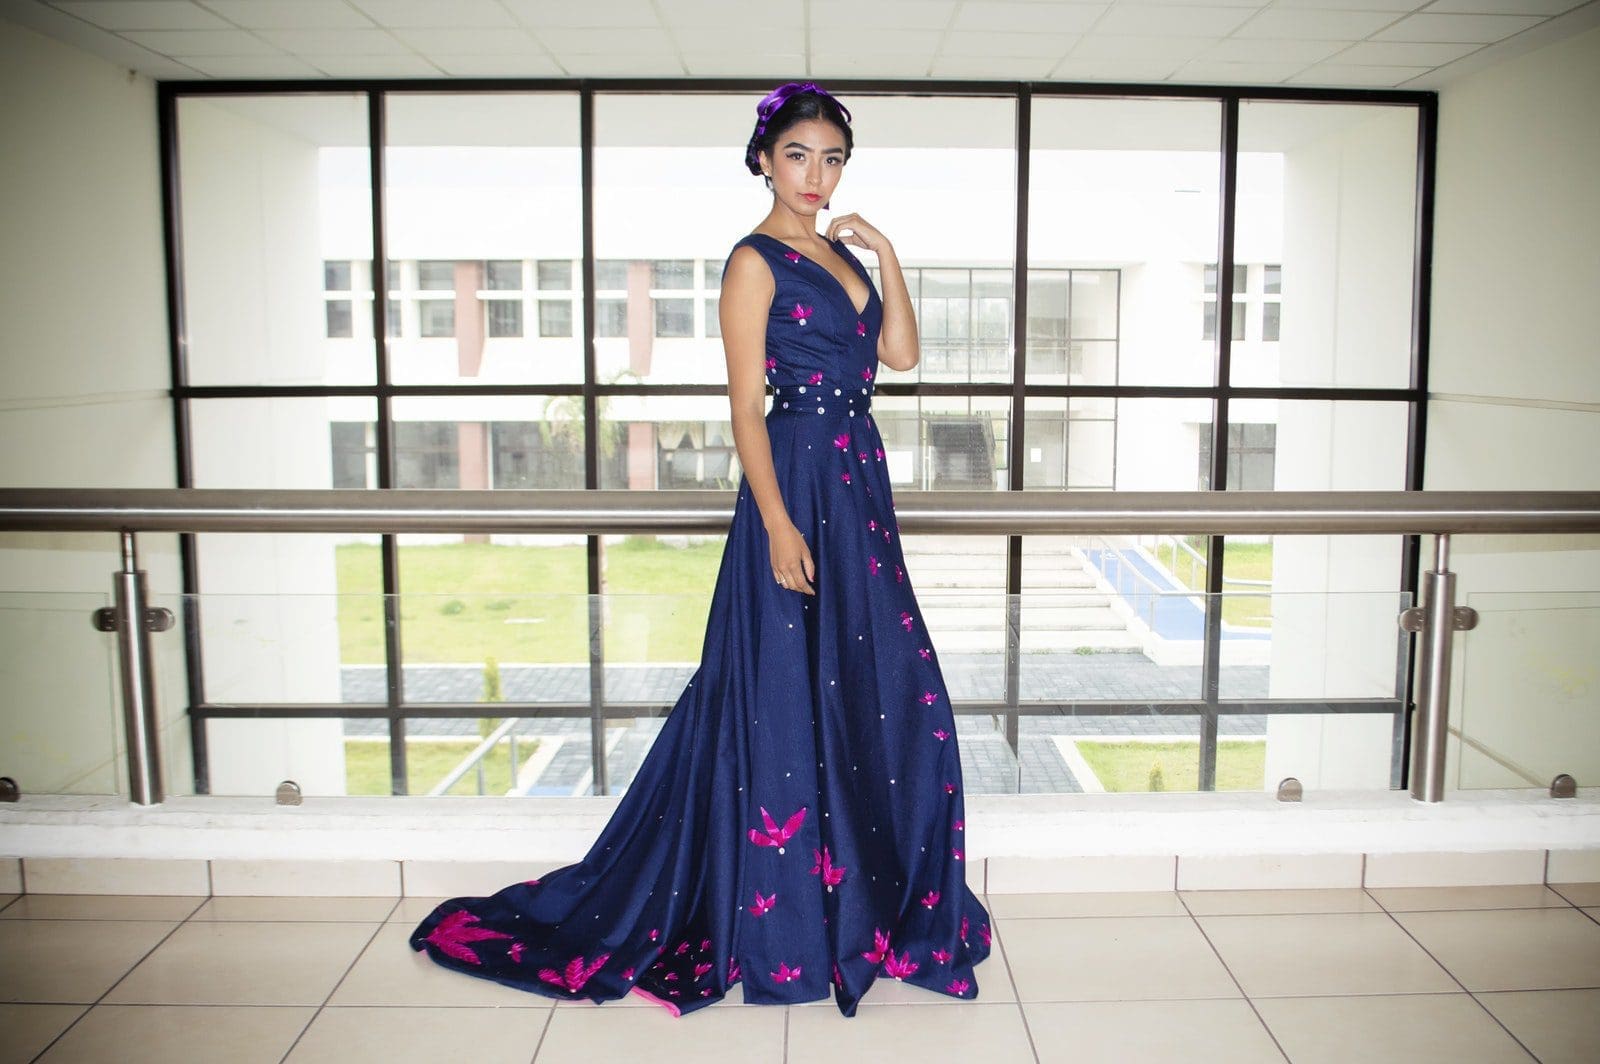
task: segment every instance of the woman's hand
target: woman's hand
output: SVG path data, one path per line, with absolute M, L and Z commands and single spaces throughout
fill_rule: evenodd
M 889 241 L 882 233 L 855 213 L 846 213 L 835 217 L 830 220 L 826 233 L 829 240 L 841 240 L 845 243 L 857 246 L 881 255 L 889 246 Z M 840 236 L 840 230 L 848 230 L 848 236 Z
M 780 586 L 809 595 L 815 594 L 810 582 L 815 572 L 812 556 L 804 540 L 803 535 L 791 521 L 783 528 L 769 532 L 770 550 L 773 573 Z

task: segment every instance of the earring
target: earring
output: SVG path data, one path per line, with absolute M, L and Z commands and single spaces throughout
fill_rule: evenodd
M 823 204 L 823 209 L 828 209 L 831 204 L 831 200 Z

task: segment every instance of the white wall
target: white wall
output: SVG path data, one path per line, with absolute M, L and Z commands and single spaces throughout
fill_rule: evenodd
M 1600 29 L 1594 29 L 1473 74 L 1441 90 L 1426 487 L 1439 490 L 1600 490 L 1600 183 Z M 1600 537 L 1460 537 L 1454 543 L 1453 566 L 1460 575 L 1459 598 L 1485 614 L 1480 630 L 1458 637 L 1452 719 L 1470 738 L 1523 768 L 1543 784 L 1557 771 L 1572 772 L 1582 784 L 1600 778 L 1600 674 L 1593 635 L 1600 626 L 1600 588 Z M 1448 780 L 1462 786 L 1524 786 L 1528 781 L 1482 754 L 1451 743 Z
M 156 99 L 152 81 L 0 19 L 0 203 L 7 204 L 0 277 L 0 484 L 11 487 L 172 487 L 175 483 L 161 230 Z M 0 773 L 15 777 L 24 791 L 109 793 L 126 784 L 120 753 L 113 748 L 117 707 L 112 636 L 91 631 L 88 611 L 108 595 L 118 562 L 116 541 L 110 535 L 0 535 Z M 180 587 L 172 537 L 143 536 L 142 561 L 158 594 Z M 188 748 L 182 687 L 164 693 L 162 733 L 168 750 Z M 181 683 L 181 646 L 172 635 L 155 639 L 166 680 Z M 192 782 L 188 762 L 180 756 L 168 763 L 168 787 L 183 792 Z

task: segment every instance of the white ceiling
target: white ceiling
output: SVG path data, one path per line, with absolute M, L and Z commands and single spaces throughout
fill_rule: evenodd
M 1485 65 L 1600 24 L 1599 0 L 946 0 L 0 0 L 0 16 L 158 79 L 561 77 L 751 77 L 773 82 L 794 78 L 976 79 L 1431 88 Z

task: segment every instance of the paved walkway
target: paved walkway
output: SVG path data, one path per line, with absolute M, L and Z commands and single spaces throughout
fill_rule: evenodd
M 1011 752 L 1000 717 L 958 715 L 956 720 L 967 790 L 972 793 L 1064 793 L 1084 790 L 1059 751 L 1056 737 L 1093 735 L 1196 738 L 1199 720 L 1188 716 L 1078 714 L 1021 717 L 1017 753 Z M 1199 667 L 1163 667 L 1136 653 L 1087 655 L 1023 655 L 1020 687 L 1023 701 L 1122 701 L 1192 699 L 1200 697 Z M 650 713 L 608 726 L 606 759 L 609 789 L 613 793 L 630 780 L 659 732 L 664 718 L 696 670 L 693 664 L 610 665 L 606 669 L 607 697 L 615 703 L 638 703 Z M 587 718 L 530 718 L 517 728 L 518 737 L 539 738 L 547 761 L 525 793 L 540 795 L 592 794 L 591 724 Z M 588 668 L 574 665 L 500 665 L 502 691 L 508 701 L 585 701 L 588 697 Z M 482 697 L 482 667 L 467 665 L 420 665 L 405 668 L 406 695 L 413 702 L 470 702 Z M 953 701 L 1002 698 L 1004 688 L 1003 661 L 995 655 L 940 655 L 943 673 Z M 346 666 L 343 671 L 343 699 L 356 703 L 384 699 L 384 671 L 378 666 Z M 478 736 L 477 718 L 422 718 L 408 722 L 408 736 Z M 1239 667 L 1224 671 L 1224 687 L 1229 697 L 1266 697 L 1267 667 Z M 1263 736 L 1267 730 L 1265 715 L 1227 716 L 1218 723 L 1221 736 Z M 346 735 L 387 735 L 386 720 L 347 719 Z

